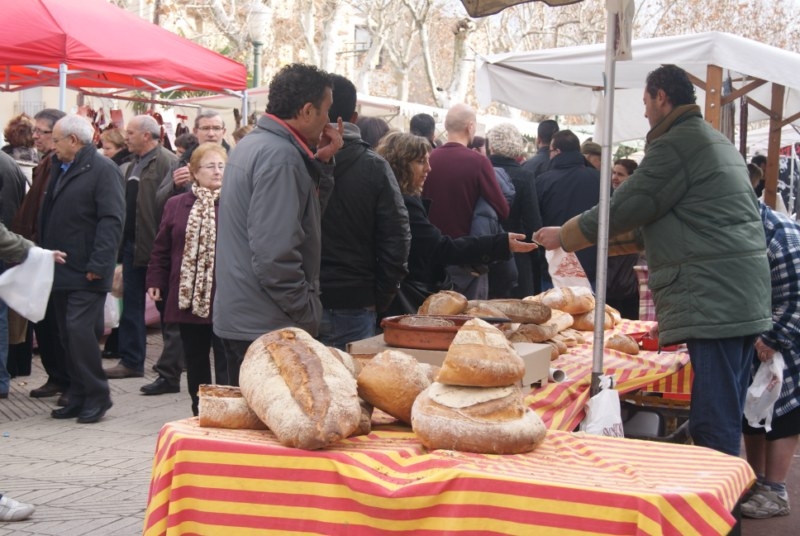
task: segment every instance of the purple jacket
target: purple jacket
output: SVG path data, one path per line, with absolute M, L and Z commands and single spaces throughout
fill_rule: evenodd
M 159 229 L 153 245 L 146 278 L 146 288 L 160 288 L 163 300 L 166 294 L 164 321 L 168 323 L 212 324 L 213 307 L 208 318 L 202 318 L 192 314 L 190 310 L 178 310 L 178 292 L 180 271 L 185 241 L 186 228 L 190 211 L 196 199 L 192 191 L 170 198 L 164 207 Z M 211 301 L 213 305 L 216 281 L 212 287 Z M 214 208 L 218 218 L 218 203 Z

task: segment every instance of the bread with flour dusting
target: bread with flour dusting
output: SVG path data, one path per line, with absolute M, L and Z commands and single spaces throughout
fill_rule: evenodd
M 436 380 L 441 383 L 453 385 L 487 387 L 507 386 L 519 383 L 525 372 L 525 365 L 504 334 L 499 329 L 476 317 L 463 324 L 455 336 L 448 350 Z
M 514 454 L 528 452 L 534 449 L 545 437 L 546 429 L 540 418 L 524 404 L 522 392 L 519 386 L 485 388 L 454 386 L 435 382 L 418 396 L 412 408 L 412 428 L 424 446 L 429 449 L 443 449 L 492 454 Z
M 238 387 L 218 385 L 201 384 L 198 391 L 199 401 L 199 426 L 204 427 L 209 427 L 235 429 L 265 429 L 266 426 L 251 409 L 242 395 L 241 391 Z
M 356 379 L 336 354 L 299 328 L 283 328 L 261 336 L 248 348 L 240 370 L 240 386 L 247 403 L 283 445 L 306 449 L 319 449 L 351 435 L 358 429 L 362 413 L 357 392 Z

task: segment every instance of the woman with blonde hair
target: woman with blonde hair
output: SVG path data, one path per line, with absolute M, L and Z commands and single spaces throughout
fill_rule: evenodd
M 209 141 L 198 146 L 193 152 L 188 166 L 192 179 L 191 191 L 170 198 L 164 208 L 159 230 L 154 243 L 146 277 L 147 294 L 155 301 L 165 300 L 164 322 L 178 324 L 183 345 L 189 391 L 194 415 L 198 414 L 198 385 L 211 383 L 210 351 L 213 345 L 216 359 L 223 359 L 222 346 L 213 334 L 212 319 L 212 306 L 215 289 L 214 275 L 218 206 L 219 196 L 227 154 L 221 145 Z
M 446 275 L 445 266 L 455 264 L 486 264 L 492 261 L 509 259 L 512 252 L 528 252 L 537 248 L 536 244 L 524 242 L 525 235 L 517 233 L 504 233 L 480 236 L 465 236 L 454 239 L 444 235 L 427 219 L 429 201 L 421 199 L 421 194 L 427 175 L 430 170 L 429 155 L 432 149 L 429 140 L 409 133 L 389 132 L 380 142 L 376 150 L 390 165 L 398 182 L 408 212 L 411 231 L 411 244 L 408 262 L 409 274 L 402 283 L 397 296 L 389 309 L 389 314 L 416 313 L 417 309 L 428 295 L 452 286 Z

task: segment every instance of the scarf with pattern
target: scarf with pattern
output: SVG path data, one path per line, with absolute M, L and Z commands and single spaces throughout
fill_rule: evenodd
M 191 188 L 196 198 L 188 217 L 184 249 L 181 262 L 178 304 L 180 310 L 190 309 L 193 315 L 203 318 L 208 318 L 210 309 L 215 260 L 216 226 L 215 203 L 219 197 L 220 189 L 212 190 L 195 184 Z

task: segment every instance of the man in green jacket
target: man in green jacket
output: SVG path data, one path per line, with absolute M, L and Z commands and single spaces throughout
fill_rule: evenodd
M 739 455 L 742 411 L 749 381 L 755 337 L 770 326 L 770 277 L 764 232 L 745 163 L 733 145 L 702 118 L 691 81 L 682 69 L 668 64 L 649 73 L 644 94 L 645 115 L 650 123 L 645 158 L 629 180 L 622 184 L 611 198 L 609 212 L 609 254 L 620 254 L 646 249 L 650 273 L 649 282 L 656 306 L 660 345 L 686 342 L 694 371 L 689 427 L 694 443 L 734 455 Z M 563 227 L 542 228 L 534 238 L 549 249 L 561 246 L 569 252 L 595 244 L 598 231 L 598 206 L 564 223 Z

